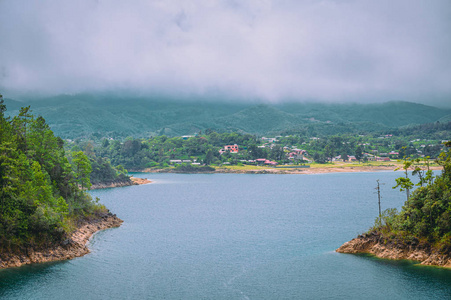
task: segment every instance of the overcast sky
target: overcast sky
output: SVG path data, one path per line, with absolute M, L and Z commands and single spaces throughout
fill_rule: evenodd
M 0 92 L 9 97 L 31 92 L 46 95 L 69 93 L 126 90 L 140 94 L 201 95 L 225 95 L 232 98 L 265 100 L 275 102 L 286 100 L 353 101 L 377 101 L 402 100 L 434 104 L 451 102 L 451 0 L 445 0 L 273 0 L 150 0 L 134 1 L 112 0 L 42 1 L 0 0 Z

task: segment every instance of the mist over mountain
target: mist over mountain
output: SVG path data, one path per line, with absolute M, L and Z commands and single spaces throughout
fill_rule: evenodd
M 227 95 L 234 99 L 261 99 L 267 102 L 278 103 L 286 101 L 356 102 L 363 103 L 399 100 L 434 105 L 451 104 L 451 62 L 450 58 L 451 48 L 451 2 L 447 0 L 426 1 L 422 0 L 333 0 L 311 1 L 287 0 L 187 0 L 163 1 L 157 0 L 105 1 L 99 0 L 55 1 L 15 0 L 0 2 L 0 91 L 4 96 L 12 98 L 35 95 L 48 97 L 67 93 L 71 94 L 127 91 L 137 96 L 164 95 L 181 98 Z
M 129 136 L 146 137 L 161 135 L 173 136 L 190 135 L 209 129 L 221 132 L 228 131 L 235 131 L 260 135 L 273 135 L 294 133 L 307 130 L 312 134 L 325 135 L 344 133 L 374 132 L 414 124 L 420 124 L 451 120 L 451 110 L 409 102 L 389 102 L 378 104 L 360 104 L 356 103 L 338 104 L 314 103 L 289 103 L 273 104 L 269 103 L 209 101 L 205 99 L 189 99 L 179 100 L 172 98 L 133 98 L 98 94 L 96 95 L 66 95 L 31 101 L 18 101 L 6 99 L 8 114 L 15 115 L 21 106 L 31 105 L 35 115 L 42 115 L 55 133 L 63 138 L 86 138 L 92 136 L 122 138 Z
M 8 109 L 13 114 L 22 104 L 12 101 L 19 100 L 47 119 L 56 133 L 66 138 L 85 137 L 96 134 L 116 137 L 190 134 L 209 128 L 221 131 L 239 131 L 260 134 L 274 134 L 307 130 L 312 134 L 369 131 L 449 119 L 451 104 L 451 34 L 451 2 L 447 0 L 426 1 L 422 0 L 324 0 L 320 1 L 276 0 L 187 0 L 163 1 L 157 0 L 105 1 L 101 0 L 55 1 L 16 0 L 0 2 L 0 92 L 8 101 Z

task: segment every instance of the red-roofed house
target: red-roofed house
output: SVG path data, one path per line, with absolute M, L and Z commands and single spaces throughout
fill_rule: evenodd
M 219 150 L 219 153 L 222 154 L 227 151 L 229 151 L 231 153 L 237 153 L 239 152 L 239 148 L 237 144 L 233 144 L 235 145 L 228 145 L 224 146 L 224 148 Z
M 228 145 L 224 146 L 224 150 L 229 151 L 232 153 L 237 153 L 239 152 L 239 148 L 237 144 L 233 144 L 235 145 Z

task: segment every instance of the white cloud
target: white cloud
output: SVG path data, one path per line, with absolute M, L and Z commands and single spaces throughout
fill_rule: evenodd
M 11 0 L 0 2 L 0 86 L 4 93 L 35 92 L 50 94 L 127 89 L 142 93 L 156 93 L 208 95 L 212 93 L 244 98 L 259 98 L 275 101 L 286 99 L 335 101 L 350 100 L 374 101 L 401 100 L 426 102 L 451 100 L 451 59 L 451 38 L 448 32 L 451 27 L 451 4 L 448 0 L 426 1 L 315 0 L 297 1 L 246 0 L 122 1 L 115 0 L 35 1 Z

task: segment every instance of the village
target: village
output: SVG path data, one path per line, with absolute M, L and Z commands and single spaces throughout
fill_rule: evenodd
M 222 166 L 233 165 L 244 165 L 274 167 L 291 166 L 298 166 L 307 167 L 311 164 L 316 162 L 323 163 L 386 162 L 395 162 L 402 158 L 399 151 L 394 150 L 383 152 L 386 147 L 381 151 L 375 147 L 371 147 L 370 143 L 358 143 L 356 150 L 352 151 L 347 150 L 345 154 L 329 155 L 335 152 L 330 150 L 328 155 L 324 153 L 322 162 L 317 151 L 313 156 L 309 152 L 313 150 L 299 149 L 299 146 L 282 146 L 281 141 L 285 141 L 280 135 L 272 138 L 264 137 L 260 138 L 260 144 L 256 147 L 262 151 L 257 151 L 248 146 L 243 146 L 236 144 L 229 144 L 222 147 L 217 151 L 218 159 L 215 164 Z M 191 159 L 173 159 L 169 160 L 170 165 L 175 166 L 181 164 L 204 165 L 202 159 L 195 158 Z M 438 148 L 436 144 L 419 144 L 417 148 L 410 149 L 410 155 L 424 158 L 423 150 L 428 147 L 431 148 Z M 312 137 L 310 143 L 304 142 L 301 144 L 311 149 L 311 143 L 319 143 L 321 139 L 316 137 Z M 252 156 L 252 152 L 261 152 L 261 157 L 248 158 Z M 378 140 L 389 139 L 394 136 L 391 135 L 377 137 Z M 411 140 L 410 143 L 421 143 L 422 139 Z M 183 136 L 182 139 L 186 140 L 192 138 L 196 136 Z M 273 152 L 279 152 L 279 156 L 274 158 Z M 327 148 L 323 152 L 327 152 Z M 349 154 L 353 152 L 353 155 Z M 346 144 L 346 142 L 341 143 Z
M 182 166 L 199 167 L 210 166 L 214 168 L 221 167 L 243 167 L 259 169 L 264 168 L 301 168 L 329 166 L 340 164 L 348 165 L 379 164 L 392 164 L 405 158 L 435 160 L 443 148 L 444 139 L 423 139 L 390 134 L 380 135 L 341 135 L 320 137 L 300 135 L 291 135 L 268 137 L 260 137 L 246 133 L 230 132 L 219 133 L 211 130 L 206 131 L 191 135 L 168 137 L 163 135 L 146 138 L 128 138 L 122 141 L 106 138 L 98 141 L 80 140 L 66 140 L 65 146 L 68 150 L 75 151 L 82 150 L 94 157 L 108 157 L 113 165 L 120 165 L 129 170 L 160 169 L 177 168 Z

